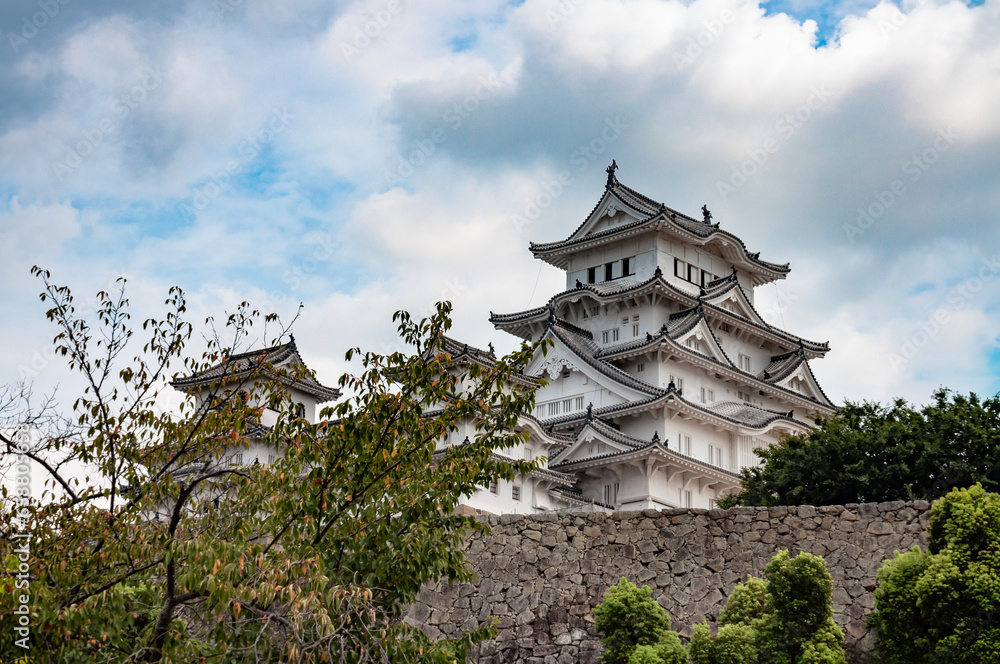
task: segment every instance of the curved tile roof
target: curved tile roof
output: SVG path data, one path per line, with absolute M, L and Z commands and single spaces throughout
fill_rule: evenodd
M 612 181 L 606 190 L 644 217 L 634 222 L 606 229 L 578 238 L 573 237 L 585 226 L 586 220 L 565 240 L 548 243 L 530 243 L 529 248 L 534 254 L 553 252 L 581 243 L 609 236 L 659 221 L 670 224 L 681 230 L 705 239 L 717 236 L 730 240 L 742 248 L 749 261 L 767 270 L 784 275 L 790 271 L 789 264 L 779 264 L 761 260 L 758 253 L 749 252 L 744 242 L 738 237 L 727 231 L 720 230 L 718 224 L 710 224 L 682 214 L 620 183 L 613 175 Z M 589 219 L 600 204 L 600 200 L 587 219 Z
M 221 379 L 234 380 L 246 377 L 255 369 L 267 365 L 278 367 L 285 363 L 290 368 L 297 364 L 304 366 L 293 336 L 289 342 L 266 348 L 237 354 L 224 358 L 219 362 L 205 370 L 173 380 L 170 384 L 178 390 L 187 391 L 208 385 Z M 317 398 L 321 403 L 339 398 L 341 394 L 340 390 L 322 385 L 311 375 L 303 377 L 297 377 L 292 381 L 290 377 L 275 376 L 280 382 L 288 384 Z
M 607 298 L 615 295 L 632 294 L 643 289 L 652 287 L 665 289 L 679 300 L 694 304 L 700 303 L 706 310 L 734 318 L 743 323 L 773 335 L 793 345 L 801 345 L 816 353 L 824 353 L 829 351 L 829 342 L 818 342 L 807 340 L 765 323 L 761 324 L 740 314 L 704 301 L 704 297 L 715 297 L 734 287 L 742 288 L 734 279 L 731 283 L 725 283 L 731 276 L 710 283 L 715 284 L 724 284 L 725 287 L 700 297 L 680 290 L 668 282 L 659 270 L 647 280 L 618 288 L 599 291 L 594 284 L 581 284 L 571 290 L 564 291 L 553 296 L 546 305 L 525 311 L 506 314 L 490 313 L 489 321 L 496 326 L 525 321 L 545 315 L 554 310 L 559 301 L 577 294 L 581 291 L 587 291 L 600 298 Z

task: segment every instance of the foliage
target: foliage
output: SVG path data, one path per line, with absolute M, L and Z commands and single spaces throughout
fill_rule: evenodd
M 905 553 L 896 552 L 894 559 L 886 562 L 878 573 L 879 586 L 875 594 L 876 609 L 868 619 L 877 632 L 879 653 L 886 664 L 937 662 L 968 664 L 1000 660 L 1000 499 L 1000 495 L 987 492 L 979 483 L 968 489 L 955 489 L 933 504 L 928 532 L 928 550 L 923 552 L 918 546 Z
M 678 635 L 674 632 L 668 632 L 664 641 L 654 645 L 638 645 L 632 652 L 627 664 L 688 664 L 687 650 L 682 644 Z
M 833 621 L 831 604 L 832 584 L 823 559 L 804 552 L 791 559 L 786 551 L 779 551 L 765 568 L 766 580 L 750 577 L 745 584 L 738 584 L 731 594 L 721 614 L 717 633 L 713 636 L 706 621 L 695 626 L 689 647 L 692 664 L 844 664 L 843 634 Z
M 767 584 L 765 580 L 751 576 L 750 575 L 745 583 L 738 583 L 731 593 L 723 610 L 720 614 L 719 621 L 721 625 L 742 625 L 749 626 L 762 617 L 768 602 Z
M 43 501 L 28 500 L 30 520 L 17 521 L 17 497 L 4 490 L 0 511 L 0 559 L 14 546 L 12 526 L 31 530 L 31 651 L 68 664 L 87 662 L 449 661 L 465 659 L 469 644 L 490 634 L 491 624 L 436 644 L 402 622 L 400 612 L 424 584 L 472 577 L 461 546 L 467 533 L 487 526 L 453 511 L 461 498 L 494 481 L 536 469 L 538 462 L 506 461 L 494 453 L 523 441 L 517 418 L 533 406 L 533 388 L 513 378 L 535 349 L 528 347 L 494 362 L 456 369 L 442 348 L 451 306 L 441 303 L 432 317 L 416 322 L 402 311 L 393 317 L 412 354 L 347 353 L 359 357 L 364 372 L 340 378 L 340 386 L 353 393 L 312 423 L 299 416 L 283 384 L 306 378 L 304 368 L 292 373 L 266 363 L 264 354 L 248 354 L 239 371 L 231 359 L 263 323 L 263 339 L 276 344 L 288 332 L 243 304 L 226 320 L 224 342 L 209 321 L 208 349 L 199 361 L 184 351 L 195 328 L 185 320 L 186 304 L 180 289 L 170 289 L 165 318 L 142 323 L 147 341 L 131 362 L 124 362 L 132 335 L 124 281 L 118 294 L 100 293 L 96 325 L 76 313 L 69 288 L 50 284 L 48 271 L 34 269 L 46 284 L 42 299 L 52 304 L 47 315 L 59 330 L 54 344 L 87 386 L 74 402 L 72 428 L 41 436 L 28 451 L 36 483 L 46 485 Z M 212 383 L 201 406 L 188 399 L 177 416 L 155 407 L 158 395 L 171 377 L 205 370 L 221 362 L 223 375 Z M 224 456 L 248 447 L 255 436 L 283 453 L 273 464 L 230 465 Z M 476 423 L 469 443 L 434 451 L 461 424 Z M 9 629 L 0 634 L 0 660 L 25 653 L 11 646 Z M 3 438 L 0 477 L 9 472 L 15 449 Z M 11 594 L 0 592 L 0 615 L 11 615 Z M 258 426 L 265 408 L 278 414 L 270 429 Z M 5 422 L 41 421 L 36 413 Z M 89 478 L 72 468 L 88 468 Z
M 636 657 L 644 658 L 656 656 L 664 664 L 684 664 L 687 654 L 676 633 L 669 630 L 671 622 L 666 611 L 652 598 L 652 590 L 647 586 L 638 588 L 623 576 L 617 585 L 609 587 L 601 601 L 593 610 L 596 630 L 604 634 L 602 640 L 605 650 L 601 660 L 609 664 L 629 664 L 637 646 L 651 646 Z
M 723 509 L 736 505 L 820 505 L 938 498 L 954 487 L 981 482 L 988 490 L 1000 489 L 1000 395 L 982 401 L 975 393 L 963 396 L 942 388 L 933 394 L 933 403 L 917 410 L 900 398 L 888 406 L 867 402 L 859 404 L 847 402 L 832 418 L 817 421 L 817 430 L 786 438 L 770 448 L 756 451 L 765 462 L 760 466 L 741 470 L 742 492 L 719 501 Z

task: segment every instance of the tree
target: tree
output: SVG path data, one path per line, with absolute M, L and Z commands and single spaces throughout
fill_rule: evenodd
M 4 489 L 0 506 L 0 561 L 14 547 L 16 530 L 31 533 L 31 650 L 27 653 L 12 642 L 9 629 L 0 634 L 0 659 L 42 653 L 59 662 L 453 661 L 464 660 L 469 644 L 490 634 L 491 624 L 436 644 L 400 621 L 401 608 L 427 583 L 470 579 L 472 573 L 461 548 L 466 535 L 486 525 L 454 511 L 461 498 L 494 480 L 532 471 L 539 462 L 509 461 L 495 453 L 523 441 L 517 418 L 533 406 L 534 388 L 512 379 L 535 350 L 532 346 L 492 362 L 455 370 L 442 348 L 451 306 L 442 302 L 431 317 L 416 322 L 403 311 L 393 316 L 402 339 L 414 352 L 383 355 L 352 349 L 346 357 L 359 357 L 363 372 L 338 381 L 354 395 L 322 413 L 319 424 L 300 418 L 282 383 L 304 378 L 304 370 L 292 375 L 251 353 L 239 373 L 228 362 L 262 323 L 264 340 L 277 344 L 288 331 L 243 303 L 225 322 L 225 342 L 213 331 L 200 361 L 184 352 L 195 328 L 185 319 L 186 302 L 180 289 L 170 289 L 165 317 L 142 323 L 148 340 L 130 363 L 122 361 L 133 335 L 124 281 L 116 294 L 101 292 L 96 326 L 76 313 L 69 288 L 52 284 L 48 271 L 33 269 L 46 286 L 41 298 L 52 305 L 46 316 L 57 325 L 56 347 L 88 385 L 73 405 L 73 426 L 56 434 L 49 432 L 23 451 L 48 492 L 40 502 Z M 187 400 L 178 415 L 159 411 L 154 403 L 170 377 L 203 371 L 220 362 L 223 368 L 202 408 Z M 226 454 L 247 446 L 254 435 L 284 452 L 273 464 L 234 466 L 222 462 Z M 439 443 L 464 422 L 475 422 L 475 438 L 435 453 Z M 12 435 L 3 439 L 0 476 L 7 477 L 19 451 Z M 265 406 L 279 413 L 273 427 L 259 427 Z M 0 592 L 0 615 L 11 615 L 13 595 Z M 72 463 L 85 464 L 91 475 L 83 477 L 69 470 Z
M 766 580 L 749 577 L 746 584 L 738 584 L 731 594 L 721 614 L 717 634 L 713 636 L 706 621 L 695 627 L 689 646 L 692 664 L 844 664 L 843 634 L 834 622 L 831 602 L 832 582 L 822 558 L 803 552 L 791 559 L 786 551 L 778 551 L 765 569 Z
M 741 471 L 742 492 L 720 500 L 720 507 L 739 505 L 819 505 L 937 498 L 956 486 L 968 486 L 979 481 L 988 489 L 1000 488 L 1000 396 L 982 400 L 975 394 L 964 396 L 942 388 L 933 394 L 933 403 L 918 410 L 899 398 L 889 406 L 866 402 L 860 404 L 846 403 L 834 416 L 817 422 L 818 428 L 808 433 L 785 438 L 770 448 L 757 451 L 764 464 Z
M 876 629 L 878 650 L 885 664 L 955 663 L 964 664 L 1000 661 L 1000 495 L 988 492 L 978 484 L 968 489 L 955 489 L 932 505 L 926 552 L 917 547 L 906 553 L 898 553 L 879 570 L 874 612 L 869 617 L 870 625 Z
M 652 590 L 647 586 L 637 587 L 622 576 L 618 584 L 609 588 L 593 611 L 596 630 L 604 634 L 601 639 L 605 649 L 601 659 L 608 664 L 633 664 L 649 662 L 653 664 L 686 664 L 687 654 L 676 632 L 670 631 L 671 622 L 668 614 L 652 597 Z

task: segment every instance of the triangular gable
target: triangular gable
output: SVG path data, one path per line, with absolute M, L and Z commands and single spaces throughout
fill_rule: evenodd
M 574 349 L 556 336 L 550 328 L 543 338 L 552 340 L 553 344 L 545 355 L 537 351 L 522 373 L 528 376 L 545 379 L 551 386 L 561 379 L 563 370 L 567 369 L 571 372 L 579 372 L 596 386 L 611 393 L 613 401 L 625 402 L 646 399 L 651 395 L 623 382 L 634 381 L 631 377 L 612 366 L 591 357 L 589 362 Z M 606 370 L 602 372 L 592 365 L 598 363 L 606 365 Z M 536 399 L 543 402 L 546 398 L 544 392 L 539 392 Z M 623 380 L 617 380 L 608 374 L 620 373 Z M 587 391 L 594 391 L 593 387 Z M 611 405 L 609 402 L 602 405 Z
M 753 322 L 766 328 L 770 327 L 759 315 L 747 298 L 743 290 L 737 283 L 733 287 L 723 291 L 718 295 L 706 297 L 703 301 L 714 306 L 741 316 Z
M 687 349 L 712 358 L 728 366 L 732 364 L 708 326 L 707 322 L 703 316 L 690 330 L 674 338 L 675 342 Z M 691 341 L 697 341 L 696 348 L 692 348 Z
M 806 361 L 803 361 L 791 374 L 780 381 L 776 382 L 775 385 L 806 396 L 824 404 L 831 405 L 829 401 L 821 389 Z
M 550 461 L 550 466 L 555 466 L 561 463 L 582 460 L 619 452 L 630 451 L 634 448 L 609 438 L 593 427 L 588 424 L 578 433 L 577 440 Z
M 600 201 L 585 221 L 568 240 L 573 240 L 608 229 L 644 219 L 648 216 L 637 211 L 609 190 L 606 190 Z

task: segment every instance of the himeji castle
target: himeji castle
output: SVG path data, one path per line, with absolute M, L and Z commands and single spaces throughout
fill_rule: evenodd
M 566 272 L 566 289 L 552 297 L 545 306 L 515 313 L 491 314 L 490 321 L 496 328 L 530 341 L 551 340 L 547 354 L 538 353 L 522 373 L 547 383 L 537 390 L 536 411 L 522 418 L 531 435 L 525 449 L 511 452 L 547 456 L 546 472 L 469 496 L 469 506 L 494 513 L 574 509 L 712 508 L 718 498 L 739 488 L 738 470 L 760 462 L 752 451 L 775 443 L 780 436 L 810 431 L 812 417 L 833 415 L 834 408 L 812 373 L 808 361 L 825 356 L 830 346 L 793 335 L 766 323 L 754 308 L 755 288 L 786 277 L 790 266 L 763 260 L 734 235 L 721 229 L 704 207 L 702 219 L 691 218 L 618 182 L 613 162 L 602 197 L 582 224 L 563 241 L 529 245 L 533 256 Z M 454 352 L 486 360 L 486 353 L 464 346 Z
M 535 410 L 520 417 L 519 430 L 528 434 L 524 443 L 502 453 L 510 458 L 543 459 L 539 470 L 485 487 L 462 500 L 465 511 L 497 514 L 573 510 L 627 510 L 676 507 L 712 508 L 719 497 L 739 489 L 739 469 L 760 463 L 753 450 L 772 445 L 783 435 L 810 431 L 812 417 L 833 415 L 835 409 L 818 384 L 808 362 L 829 352 L 828 344 L 803 339 L 765 323 L 754 306 L 756 288 L 786 277 L 790 266 L 766 261 L 713 220 L 706 207 L 702 219 L 691 218 L 618 182 L 614 162 L 609 168 L 604 194 L 582 224 L 563 241 L 529 245 L 533 256 L 566 272 L 566 289 L 535 310 L 490 315 L 490 322 L 499 329 L 531 342 L 547 340 L 547 353 L 537 352 L 515 381 L 537 388 Z M 225 364 L 237 379 L 251 361 L 267 361 L 291 370 L 303 364 L 293 342 L 229 358 Z M 339 398 L 339 391 L 305 378 L 287 385 L 303 416 L 314 422 L 321 403 Z M 471 363 L 487 366 L 496 360 L 492 350 L 481 350 L 446 337 L 444 347 L 456 372 Z M 173 382 L 174 387 L 199 396 L 223 373 L 222 364 L 205 372 Z M 229 463 L 272 462 L 281 451 L 255 444 L 226 458 Z M 438 448 L 458 444 L 476 435 L 475 422 L 463 422 Z M 265 411 L 260 426 L 267 427 L 273 414 Z

